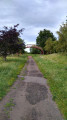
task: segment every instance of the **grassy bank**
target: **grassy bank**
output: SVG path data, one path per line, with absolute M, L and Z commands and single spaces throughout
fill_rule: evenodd
M 16 79 L 18 74 L 19 74 L 21 70 L 24 66 L 27 60 L 27 56 L 25 55 L 20 55 L 22 56 L 17 57 L 19 56 L 11 56 L 7 57 L 7 61 L 6 62 L 2 60 L 4 59 L 0 58 L 0 101 L 2 99 L 5 94 L 6 96 L 7 91 L 8 91 L 10 86 L 13 84 Z
M 65 56 L 58 54 L 52 54 L 50 55 L 33 55 L 33 57 L 38 65 L 39 67 L 39 68 L 43 74 L 46 79 L 47 77 L 47 81 L 50 87 L 50 89 L 53 95 L 53 100 L 55 100 L 62 114 L 64 115 L 65 119 L 66 120 L 67 120 L 67 56 Z

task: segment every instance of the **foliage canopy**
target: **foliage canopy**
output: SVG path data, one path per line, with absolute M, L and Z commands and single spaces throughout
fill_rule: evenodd
M 60 30 L 58 32 L 57 30 L 57 34 L 59 35 L 58 47 L 58 51 L 61 52 L 67 52 L 67 19 L 66 22 L 60 26 Z
M 13 54 L 19 52 L 21 47 L 24 45 L 22 44 L 17 44 L 19 43 L 19 39 L 18 39 L 20 35 L 21 32 L 22 34 L 23 30 L 24 29 L 17 30 L 17 28 L 19 24 L 15 25 L 13 26 L 15 27 L 9 27 L 11 28 L 6 27 L 5 25 L 3 30 L 0 30 L 0 56 L 3 56 L 6 61 L 7 54 L 8 55 L 9 54 Z
M 48 38 L 52 38 L 52 41 L 55 41 L 56 39 L 51 31 L 49 30 L 44 29 L 43 31 L 40 31 L 38 37 L 36 39 L 36 44 L 41 47 L 43 48 L 44 52 L 46 52 L 44 49 L 46 42 Z

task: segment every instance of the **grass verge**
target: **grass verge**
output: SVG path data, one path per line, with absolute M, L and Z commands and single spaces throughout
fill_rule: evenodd
M 14 55 L 16 56 L 11 56 L 7 57 L 7 61 L 6 62 L 2 60 L 4 59 L 0 58 L 0 101 L 2 99 L 5 94 L 6 96 L 6 94 L 9 90 L 10 86 L 12 86 L 12 85 L 16 79 L 17 77 L 17 75 L 19 75 L 21 70 L 24 66 L 27 60 L 27 56 L 26 55 L 22 55 L 18 57 L 19 56 Z
M 47 81 L 50 87 L 50 89 L 53 95 L 53 100 L 55 100 L 61 112 L 64 116 L 65 120 L 67 120 L 67 56 L 65 56 L 58 54 L 53 54 L 49 55 L 32 55 L 38 65 L 38 66 L 40 70 L 43 74 L 45 78 L 47 78 L 48 81 Z

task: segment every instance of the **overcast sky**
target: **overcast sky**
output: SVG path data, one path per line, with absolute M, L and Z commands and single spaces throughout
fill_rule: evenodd
M 67 0 L 0 0 L 0 30 L 4 25 L 6 26 L 10 26 L 14 25 L 18 23 L 20 24 L 19 27 L 20 28 L 25 28 L 25 29 L 22 36 L 21 37 L 25 40 L 26 44 L 33 43 L 35 43 L 36 39 L 37 36 L 40 30 L 47 29 L 51 30 L 54 34 L 56 37 L 56 31 L 59 30 L 60 25 L 66 20 L 67 12 Z

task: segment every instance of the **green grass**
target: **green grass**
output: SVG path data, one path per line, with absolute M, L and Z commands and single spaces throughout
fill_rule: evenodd
M 13 104 L 13 100 L 12 97 L 8 103 L 6 103 L 5 108 L 8 109 L 9 107 L 9 109 L 13 106 L 15 106 L 14 102 Z
M 5 94 L 6 96 L 6 94 L 9 90 L 10 86 L 12 86 L 12 85 L 16 79 L 17 78 L 17 74 L 18 76 L 21 70 L 24 66 L 27 60 L 27 56 L 26 55 L 22 55 L 18 57 L 19 56 L 14 55 L 16 56 L 11 56 L 7 57 L 7 61 L 6 62 L 2 60 L 4 59 L 0 58 L 0 101 L 2 99 Z
M 9 102 L 5 104 L 4 109 L 5 112 L 8 117 L 9 119 L 10 117 L 9 112 L 13 110 L 12 109 L 15 105 L 14 100 L 13 102 L 13 98 L 10 98 Z
M 53 95 L 53 100 L 55 100 L 61 112 L 64 116 L 65 120 L 67 119 L 67 56 L 66 56 L 59 54 L 52 54 L 50 55 L 32 55 L 38 65 L 38 66 L 40 70 L 43 74 L 45 78 L 47 78 L 48 85 L 50 86 L 50 89 Z

